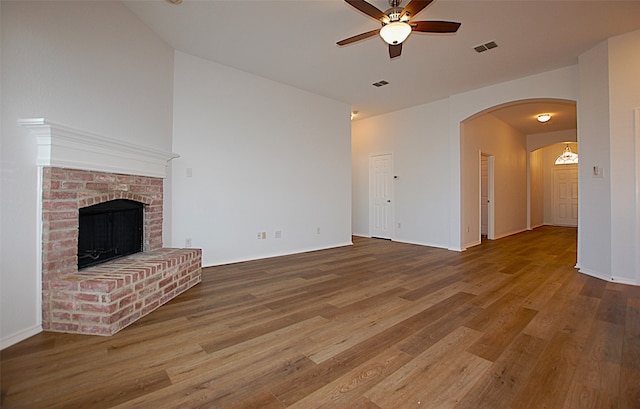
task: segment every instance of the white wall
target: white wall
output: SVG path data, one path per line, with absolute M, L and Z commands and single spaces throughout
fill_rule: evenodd
M 544 161 L 541 149 L 530 152 L 529 157 L 529 212 L 528 229 L 532 229 L 544 225 L 545 205 L 545 200 L 544 189 L 545 185 L 544 180 Z
M 578 125 L 580 148 L 580 214 L 578 244 L 578 264 L 582 272 L 609 280 L 640 285 L 640 261 L 637 256 L 640 245 L 638 234 L 638 200 L 639 178 L 637 174 L 638 156 L 634 132 L 634 109 L 640 107 L 640 79 L 637 74 L 640 70 L 640 30 L 611 38 L 580 56 L 580 101 L 584 101 L 580 106 Z M 598 166 L 604 170 L 602 178 L 593 177 L 593 166 Z
M 394 185 L 395 193 L 395 220 L 402 223 L 402 228 L 395 230 L 393 239 L 459 250 L 464 249 L 461 220 L 463 212 L 474 212 L 462 206 L 477 206 L 477 199 L 466 205 L 461 200 L 461 149 L 460 124 L 468 118 L 489 108 L 514 101 L 543 98 L 554 98 L 568 100 L 577 100 L 577 66 L 572 66 L 451 96 L 447 99 L 376 117 L 355 121 L 353 125 L 353 205 L 353 233 L 368 235 L 368 157 L 373 154 L 391 152 L 394 156 L 395 173 L 401 177 Z
M 182 53 L 176 52 L 175 62 L 173 151 L 182 155 L 172 163 L 173 197 L 173 246 L 184 246 L 187 238 L 192 239 L 192 246 L 203 248 L 203 265 L 215 265 L 258 258 L 351 244 L 351 191 L 350 106 Z M 257 232 L 266 232 L 266 240 L 257 240 Z M 281 231 L 281 238 L 275 238 L 275 231 Z M 193 177 L 186 177 L 188 168 Z
M 353 233 L 369 237 L 369 159 L 372 154 L 393 153 L 394 173 L 399 178 L 393 181 L 395 221 L 393 240 L 445 248 L 449 246 L 449 165 L 448 116 L 449 107 L 447 99 L 436 102 L 388 114 L 353 122 L 352 128 L 353 172 Z M 397 228 L 399 222 L 401 227 Z
M 16 123 L 19 118 L 40 117 L 92 133 L 169 151 L 171 146 L 173 50 L 159 39 L 119 2 L 49 2 L 1 1 L 2 55 L 2 175 L 1 250 L 0 341 L 4 347 L 40 331 L 41 326 L 40 297 L 39 223 L 36 154 L 35 140 Z
M 636 230 L 639 223 L 636 212 L 637 201 L 636 190 L 639 186 L 636 164 L 640 159 L 636 156 L 634 128 L 634 109 L 640 107 L 640 30 L 609 39 L 609 51 L 610 143 L 611 223 L 611 266 L 612 280 L 623 282 L 630 282 L 640 285 L 640 267 L 636 262 L 640 246 L 640 238 L 636 238 Z
M 463 227 L 462 238 L 462 246 L 466 248 L 480 243 L 480 152 L 494 157 L 494 169 L 493 176 L 494 238 L 496 239 L 527 230 L 527 161 L 526 136 L 491 114 L 485 114 L 464 122 L 461 134 L 461 177 L 463 209 L 461 222 Z

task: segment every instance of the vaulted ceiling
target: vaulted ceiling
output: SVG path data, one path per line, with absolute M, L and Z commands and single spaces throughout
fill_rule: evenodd
M 156 33 L 177 50 L 349 104 L 354 111 L 359 111 L 358 118 L 364 118 L 430 102 L 462 92 L 575 64 L 578 56 L 609 37 L 640 29 L 640 1 L 552 0 L 435 0 L 412 20 L 449 20 L 463 23 L 456 34 L 434 34 L 412 33 L 405 42 L 401 57 L 390 59 L 386 44 L 377 36 L 343 47 L 337 46 L 336 41 L 380 27 L 379 23 L 341 0 L 185 0 L 178 5 L 165 1 L 123 0 L 125 4 Z M 494 40 L 498 47 L 479 53 L 473 48 Z M 386 0 L 369 0 L 379 9 L 386 10 L 389 6 Z M 382 80 L 390 84 L 381 87 L 371 85 Z

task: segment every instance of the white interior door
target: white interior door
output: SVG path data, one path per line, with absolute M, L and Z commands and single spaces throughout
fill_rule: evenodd
M 488 209 L 489 199 L 488 176 L 488 157 L 485 155 L 481 155 L 481 173 L 480 171 L 481 178 L 480 185 L 481 195 L 480 199 L 481 209 L 481 235 L 486 236 L 488 235 Z
M 576 227 L 578 220 L 578 172 L 577 165 L 558 165 L 553 172 L 554 184 L 553 221 L 555 225 Z
M 370 225 L 370 233 L 372 237 L 392 239 L 393 214 L 393 189 L 392 182 L 393 178 L 392 173 L 393 165 L 391 153 L 382 155 L 371 156 L 370 161 L 370 206 L 371 210 Z

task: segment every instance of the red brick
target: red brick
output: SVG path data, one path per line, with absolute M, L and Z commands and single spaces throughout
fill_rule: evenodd
M 73 274 L 77 270 L 76 253 L 75 247 L 70 247 L 58 249 L 48 249 L 46 244 L 43 250 L 43 257 L 42 255 L 43 266 L 50 266 L 59 263 L 58 265 L 66 264 L 66 268 L 55 270 L 54 268 L 54 272 L 69 274 Z
M 47 211 L 43 213 L 43 220 L 47 220 L 51 221 L 56 220 L 78 220 L 78 211 Z
M 78 220 L 79 219 L 75 218 L 72 220 L 68 220 L 50 221 L 49 224 L 49 230 L 51 231 L 67 229 L 72 228 L 78 229 Z
M 103 317 L 102 321 L 105 323 L 111 324 L 120 321 L 122 318 L 127 316 L 133 312 L 133 306 L 128 306 L 124 308 L 113 314 L 108 317 Z
M 49 327 L 48 329 L 53 330 L 51 331 L 66 332 L 77 332 L 79 327 L 77 324 L 69 323 L 64 323 L 52 322 Z
M 106 191 L 109 189 L 109 185 L 107 183 L 97 182 L 87 182 L 86 185 L 86 189 L 91 190 Z
M 137 299 L 137 295 L 136 294 L 132 294 L 128 296 L 123 298 L 119 301 L 119 308 L 122 308 L 130 304 L 134 303 Z
M 67 179 L 67 171 L 61 168 L 45 168 L 45 173 L 43 174 L 50 176 L 51 179 L 56 180 L 63 180 Z
M 78 170 L 74 170 L 67 172 L 66 178 L 72 180 L 78 180 L 89 181 L 93 180 L 94 176 L 93 172 Z
M 149 304 L 142 309 L 142 314 L 145 315 L 152 311 L 156 309 L 160 306 L 160 304 L 159 300 L 157 300 L 150 304 Z
M 74 295 L 74 299 L 79 301 L 92 302 L 99 302 L 99 295 L 94 293 L 77 293 Z M 91 304 L 82 304 L 82 306 L 89 305 Z
M 51 191 L 47 191 L 43 192 L 43 199 L 54 200 L 78 200 L 78 193 L 75 191 L 53 190 Z
M 145 304 L 148 305 L 153 303 L 160 299 L 162 294 L 159 292 L 155 292 L 153 293 L 144 299 Z
M 73 320 L 82 323 L 100 323 L 101 321 L 101 316 L 97 315 L 83 314 L 73 314 Z
M 169 286 L 163 289 L 164 294 L 166 294 L 173 290 L 177 287 L 177 283 L 174 282 Z
M 85 188 L 85 186 L 83 182 L 61 181 L 63 182 L 59 183 L 59 188 L 65 190 L 80 190 Z
M 43 210 L 45 211 L 50 210 L 54 211 L 65 210 L 73 210 L 77 209 L 77 200 L 73 199 L 69 200 L 69 199 L 61 199 L 57 200 L 43 200 Z
M 43 263 L 43 271 L 50 272 L 56 274 L 69 274 L 77 270 L 77 260 L 71 259 L 66 260 L 52 261 L 51 262 Z
M 116 175 L 115 181 L 119 183 L 134 184 L 141 184 L 147 178 L 137 177 L 139 176 L 125 175 Z
M 131 288 L 123 288 L 125 289 L 115 292 L 111 293 L 110 298 L 111 302 L 116 301 L 120 299 L 133 293 L 133 289 Z
M 54 300 L 51 302 L 51 306 L 53 310 L 75 311 L 78 305 L 74 302 L 68 301 L 62 301 Z
M 111 314 L 117 310 L 117 304 L 110 304 L 102 303 L 98 304 L 90 303 L 82 303 L 80 307 L 80 311 L 89 312 L 104 314 Z
M 116 181 L 116 176 L 112 174 L 106 173 L 96 173 L 98 172 L 94 173 L 93 181 L 100 182 L 107 182 L 112 183 Z
M 113 332 L 110 327 L 101 325 L 83 325 L 79 328 L 78 332 L 80 332 L 84 334 L 103 335 L 107 336 L 113 334 Z
M 117 285 L 116 281 L 111 280 L 107 281 L 93 280 L 88 280 L 80 283 L 80 289 L 84 290 L 88 290 L 100 292 L 109 292 L 115 289 Z
M 121 329 L 129 325 L 137 320 L 141 317 L 141 313 L 139 312 L 135 312 L 135 313 L 125 318 L 119 322 L 118 323 L 118 329 Z
M 53 280 L 49 281 L 49 288 L 52 290 L 58 290 L 77 291 L 78 289 L 78 283 L 77 281 L 67 280 Z
M 63 311 L 56 311 L 52 313 L 52 320 L 57 322 L 64 321 L 71 321 L 71 315 L 69 312 Z

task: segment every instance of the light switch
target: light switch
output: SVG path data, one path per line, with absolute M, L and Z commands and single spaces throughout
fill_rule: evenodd
M 595 178 L 603 178 L 604 176 L 604 170 L 603 168 L 596 165 L 594 167 L 593 165 L 593 170 L 592 177 Z

